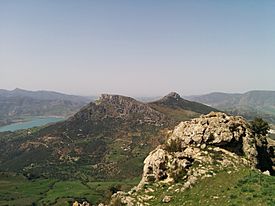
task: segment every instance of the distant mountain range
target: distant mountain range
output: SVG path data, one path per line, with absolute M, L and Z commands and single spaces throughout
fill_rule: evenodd
M 235 94 L 225 93 L 221 93 L 217 92 L 203 95 L 193 96 L 188 96 L 184 98 L 205 104 L 227 112 L 236 115 L 240 115 L 246 117 L 247 119 L 251 119 L 257 116 L 263 117 L 263 118 L 272 123 L 275 123 L 275 91 L 262 91 L 251 91 L 241 94 L 239 93 Z
M 8 124 L 19 119 L 23 118 L 27 116 L 61 116 L 65 117 L 73 114 L 77 111 L 82 107 L 91 101 L 91 98 L 79 96 L 69 95 L 64 94 L 50 91 L 29 91 L 20 89 L 16 89 L 11 91 L 7 90 L 0 90 L 0 125 Z
M 91 178 L 100 179 L 117 179 L 135 177 L 141 174 L 142 170 L 143 161 L 150 151 L 158 145 L 163 142 L 167 134 L 167 130 L 171 129 L 181 121 L 193 118 L 217 110 L 205 105 L 183 99 L 176 93 L 171 93 L 159 100 L 149 103 L 142 103 L 132 98 L 119 95 L 114 95 L 104 94 L 97 100 L 88 104 L 73 116 L 66 121 L 57 123 L 40 129 L 32 129 L 15 133 L 8 132 L 0 134 L 0 171 L 7 171 L 22 172 L 29 177 L 35 177 L 39 176 L 52 177 L 66 179 L 72 178 L 83 179 Z

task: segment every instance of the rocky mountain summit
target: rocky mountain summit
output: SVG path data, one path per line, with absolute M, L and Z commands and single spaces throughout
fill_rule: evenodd
M 217 112 L 218 110 L 203 104 L 196 102 L 191 101 L 181 98 L 181 96 L 175 92 L 172 92 L 165 96 L 161 99 L 151 103 L 154 104 L 161 106 L 168 106 L 174 108 L 178 108 L 187 110 L 195 112 L 202 114 L 207 114 L 213 111 L 215 111 Z
M 118 202 L 125 205 L 150 205 L 149 202 L 155 198 L 154 193 L 155 189 L 167 184 L 171 191 L 176 183 L 177 187 L 174 192 L 179 193 L 191 187 L 200 180 L 207 178 L 211 178 L 221 171 L 227 171 L 229 174 L 236 170 L 238 170 L 242 167 L 258 169 L 268 174 L 274 174 L 274 163 L 271 161 L 274 156 L 274 149 L 268 145 L 266 137 L 260 136 L 254 136 L 249 124 L 242 117 L 236 116 L 229 116 L 223 113 L 217 112 L 212 112 L 206 115 L 203 115 L 190 121 L 182 122 L 171 132 L 165 143 L 159 146 L 148 155 L 144 162 L 144 168 L 142 178 L 138 186 L 134 188 L 128 193 L 119 192 L 113 195 L 110 205 L 114 205 Z M 161 201 L 168 202 L 173 198 L 167 196 Z
M 173 124 L 170 124 L 174 126 L 178 124 L 179 122 L 192 119 L 198 117 L 202 114 L 207 114 L 213 111 L 217 112 L 218 110 L 216 109 L 200 103 L 189 101 L 185 99 L 181 98 L 181 96 L 175 92 L 171 92 L 171 93 L 156 101 L 148 103 L 149 106 L 154 109 L 162 113 L 171 120 L 172 120 Z
M 79 130 L 86 134 L 97 133 L 95 132 L 102 133 L 103 130 L 108 131 L 121 130 L 137 128 L 141 128 L 144 130 L 143 126 L 150 127 L 161 128 L 174 127 L 179 121 L 188 120 L 192 118 L 197 117 L 201 114 L 209 113 L 211 111 L 217 111 L 217 110 L 202 104 L 185 100 L 181 98 L 179 94 L 172 92 L 158 101 L 150 103 L 144 103 L 127 96 L 108 94 L 102 94 L 100 98 L 94 102 L 92 102 L 84 107 L 65 122 L 60 124 L 61 125 L 60 130 L 67 130 L 74 135 L 79 133 Z M 58 129 L 54 126 L 56 131 Z
M 134 120 L 141 124 L 143 123 L 160 124 L 165 121 L 165 116 L 159 112 L 153 109 L 147 105 L 132 98 L 120 95 L 102 94 L 100 98 L 96 102 L 92 102 L 81 110 L 81 111 L 76 114 L 74 118 L 78 118 L 82 120 L 103 120 L 109 118 L 114 118 L 126 120 Z
M 181 100 L 181 98 L 179 94 L 175 92 L 171 92 L 165 96 L 160 100 L 158 101 L 166 102 L 164 101 L 168 101 L 172 99 L 179 101 Z

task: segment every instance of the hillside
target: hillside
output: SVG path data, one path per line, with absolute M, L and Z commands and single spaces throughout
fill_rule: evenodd
M 120 178 L 131 178 L 141 174 L 142 170 L 142 161 L 151 150 L 164 141 L 168 129 L 172 128 L 181 120 L 189 119 L 194 116 L 199 116 L 198 111 L 193 112 L 191 107 L 186 110 L 182 109 L 181 104 L 175 108 L 173 102 L 182 101 L 178 96 L 169 98 L 169 105 L 167 101 L 161 108 L 171 111 L 178 117 L 176 118 L 160 110 L 156 110 L 152 105 L 156 105 L 156 103 L 148 104 L 140 102 L 132 98 L 118 95 L 113 95 L 103 94 L 100 99 L 87 105 L 66 121 L 62 122 L 40 129 L 28 132 L 14 133 L 2 133 L 0 152 L 1 170 L 6 171 L 20 172 L 24 171 L 25 175 L 36 177 L 40 176 L 62 178 L 73 178 L 82 179 L 93 178 L 97 179 Z M 189 105 L 196 104 L 189 101 Z M 191 116 L 185 115 L 191 113 Z
M 197 117 L 201 114 L 206 114 L 211 112 L 212 111 L 219 111 L 216 109 L 203 104 L 192 101 L 189 101 L 180 97 L 180 95 L 174 92 L 172 92 L 167 95 L 161 99 L 150 103 L 149 104 L 151 107 L 163 113 L 173 119 L 175 119 L 179 121 L 188 120 L 192 118 Z
M 4 206 L 6 201 L 15 196 L 13 203 L 23 202 L 20 205 L 29 205 L 34 202 L 41 204 L 51 205 L 55 202 L 62 202 L 66 205 L 75 198 L 85 199 L 95 203 L 110 196 L 110 190 L 115 187 L 129 189 L 129 185 L 137 184 L 137 179 L 142 173 L 143 161 L 150 151 L 165 141 L 168 131 L 182 120 L 190 119 L 194 116 L 199 117 L 200 113 L 184 109 L 179 106 L 175 108 L 173 102 L 182 101 L 177 95 L 170 98 L 169 103 L 161 106 L 163 111 L 155 109 L 151 103 L 143 103 L 127 96 L 103 94 L 99 99 L 88 104 L 73 116 L 63 122 L 40 128 L 35 128 L 23 131 L 0 133 L 0 178 L 5 184 L 14 185 L 14 178 L 18 179 L 20 186 L 17 194 L 12 190 L 8 190 L 3 200 Z M 37 193 L 28 194 L 24 193 L 24 185 L 30 190 L 41 183 L 41 188 L 37 188 Z M 66 189 L 66 184 L 70 185 L 70 193 Z M 45 193 L 46 188 L 52 192 Z M 65 194 L 76 194 L 69 197 Z M 94 192 L 88 193 L 92 188 Z M 0 187 L 0 192 L 5 189 Z M 167 111 L 171 112 L 171 116 Z
M 275 178 L 261 174 L 260 171 L 267 175 L 274 174 L 274 146 L 269 145 L 265 136 L 254 136 L 248 123 L 241 117 L 228 116 L 223 113 L 215 113 L 213 112 L 190 121 L 182 122 L 171 132 L 164 144 L 160 145 L 149 154 L 145 160 L 143 174 L 140 183 L 129 192 L 118 192 L 113 195 L 111 201 L 108 205 L 160 205 L 169 203 L 171 205 L 273 205 L 275 201 L 274 186 Z
M 26 117 L 39 116 L 63 116 L 63 117 L 71 115 L 89 102 L 90 102 L 90 99 L 85 97 L 69 95 L 48 91 L 29 91 L 20 89 L 16 89 L 11 91 L 5 90 L 0 90 L 0 126 L 3 125 L 8 124 L 22 120 Z
M 275 123 L 275 91 L 263 91 L 259 90 L 257 91 L 251 91 L 241 94 L 217 93 L 212 93 L 204 95 L 192 96 L 186 97 L 187 99 L 209 105 L 221 110 L 228 112 L 235 115 L 240 115 L 244 116 L 249 119 L 252 119 L 257 116 L 260 116 L 272 123 Z

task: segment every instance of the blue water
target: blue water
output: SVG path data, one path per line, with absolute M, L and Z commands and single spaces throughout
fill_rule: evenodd
M 53 123 L 58 122 L 64 120 L 64 118 L 54 117 L 37 117 L 25 122 L 15 123 L 1 127 L 0 128 L 0 132 L 9 131 L 14 131 L 18 130 L 31 128 L 34 127 L 46 125 L 50 123 Z

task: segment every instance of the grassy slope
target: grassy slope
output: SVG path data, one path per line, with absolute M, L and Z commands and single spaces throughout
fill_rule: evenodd
M 173 189 L 168 190 L 168 187 L 159 188 L 153 192 L 147 194 L 156 196 L 157 197 L 150 201 L 150 205 L 175 205 L 179 206 L 183 205 L 190 206 L 210 206 L 220 205 L 227 206 L 252 205 L 263 206 L 275 206 L 275 177 L 264 175 L 246 168 L 242 168 L 229 174 L 225 171 L 219 173 L 214 177 L 210 178 L 206 178 L 197 183 L 194 187 L 183 192 L 176 193 L 177 185 L 173 187 Z M 173 200 L 169 203 L 162 203 L 162 199 L 167 195 L 171 195 Z
M 127 190 L 138 182 L 138 179 L 120 181 L 96 182 L 86 182 L 84 183 L 80 181 L 61 181 L 54 179 L 37 179 L 32 181 L 28 180 L 22 176 L 13 174 L 1 173 L 0 176 L 0 206 L 11 205 L 22 206 L 35 204 L 36 205 L 61 205 L 63 206 L 68 205 L 75 200 L 87 200 L 92 203 L 96 203 L 102 201 L 106 198 L 111 195 L 110 188 L 113 186 L 121 185 L 122 190 Z
M 30 173 L 36 176 L 44 176 L 49 178 L 64 179 L 79 179 L 81 180 L 102 179 L 103 173 L 95 171 L 92 166 L 101 161 L 100 160 L 96 161 L 97 156 L 104 159 L 107 162 L 116 163 L 118 168 L 123 168 L 120 173 L 124 173 L 120 176 L 112 170 L 110 171 L 104 171 L 112 173 L 107 177 L 113 179 L 112 175 L 118 178 L 130 178 L 140 176 L 142 172 L 143 164 L 144 159 L 152 149 L 152 146 L 160 144 L 159 143 L 158 137 L 161 138 L 161 133 L 155 129 L 151 131 L 149 127 L 146 132 L 142 131 L 138 132 L 126 132 L 122 131 L 117 133 L 114 139 L 109 138 L 105 138 L 101 136 L 95 137 L 82 137 L 70 142 L 70 148 L 66 143 L 64 138 L 64 144 L 48 144 L 50 148 L 42 147 L 32 149 L 17 156 L 15 151 L 13 151 L 12 145 L 19 145 L 28 141 L 36 142 L 39 135 L 39 128 L 34 128 L 32 129 L 19 131 L 15 133 L 0 133 L 0 141 L 1 145 L 0 150 L 2 153 L 0 160 L 2 162 L 0 166 L 2 171 L 6 171 Z M 70 153 L 65 157 L 69 156 L 73 157 L 75 156 L 80 157 L 80 161 L 72 162 L 68 161 L 61 162 L 52 155 L 52 150 L 59 151 L 63 148 L 70 149 Z M 76 148 L 83 148 L 81 154 L 76 154 L 73 150 Z M 99 150 L 103 148 L 104 143 L 107 150 L 103 155 Z M 33 135 L 28 135 L 26 131 L 31 131 Z M 30 167 L 31 163 L 33 163 L 33 167 Z M 98 172 L 101 176 L 97 176 Z M 10 156 L 14 157 L 9 159 Z
M 180 108 L 170 108 L 165 106 L 157 105 L 159 104 L 150 103 L 150 107 L 151 107 L 156 110 L 166 115 L 170 118 L 177 122 L 189 120 L 196 117 L 199 117 L 201 114 L 191 111 L 182 109 Z

